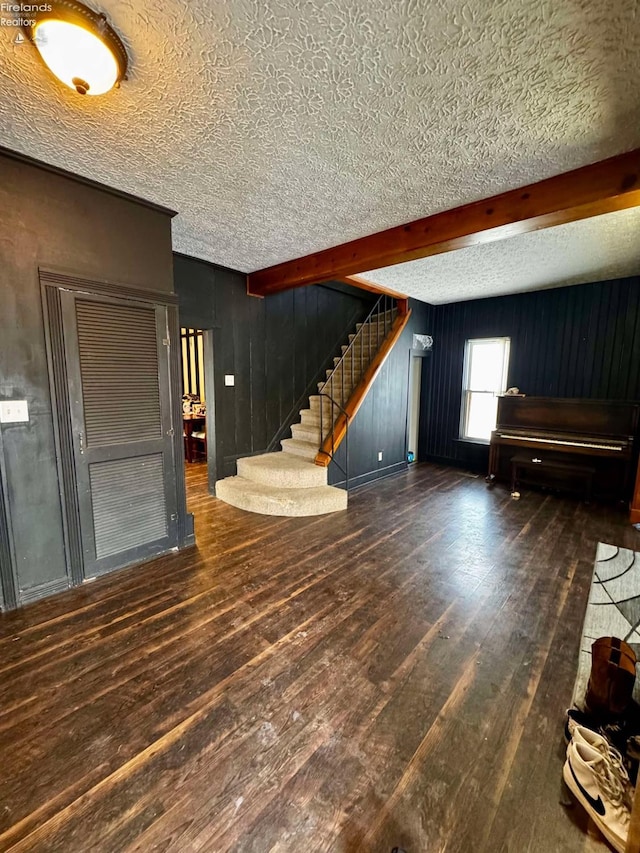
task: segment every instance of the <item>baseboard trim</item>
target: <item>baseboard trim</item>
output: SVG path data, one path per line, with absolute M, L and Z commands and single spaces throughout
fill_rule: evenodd
M 356 476 L 349 478 L 349 492 L 374 481 L 385 478 L 404 471 L 408 470 L 408 464 L 405 460 L 392 465 Z M 345 479 L 329 484 L 338 488 L 345 486 Z
M 25 605 L 66 590 L 70 588 L 70 580 L 66 577 L 52 581 L 24 590 L 20 589 L 19 598 L 20 605 Z

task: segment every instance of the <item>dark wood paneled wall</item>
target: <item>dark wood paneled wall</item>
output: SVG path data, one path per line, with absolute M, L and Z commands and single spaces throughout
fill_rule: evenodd
M 96 280 L 107 280 L 155 291 L 172 292 L 171 228 L 169 212 L 155 208 L 0 152 L 0 217 L 3 227 L 0 236 L 0 399 L 27 399 L 30 415 L 29 423 L 3 424 L 0 472 L 5 479 L 18 586 L 18 601 L 28 601 L 61 589 L 68 585 L 62 522 L 38 267 L 53 269 Z
M 373 300 L 372 294 L 339 283 L 301 288 L 263 299 L 247 296 L 245 275 L 176 253 L 174 263 L 175 286 L 180 302 L 181 325 L 213 330 L 213 347 L 217 478 L 235 475 L 237 457 L 278 449 L 280 438 L 289 437 L 288 425 L 299 420 L 299 409 L 308 407 L 308 393 L 318 393 L 313 384 L 320 379 L 357 322 L 365 316 Z M 233 374 L 236 382 L 232 387 L 224 385 L 224 374 Z M 209 390 L 205 389 L 207 400 L 211 402 Z
M 393 473 L 406 468 L 409 378 L 410 360 L 413 334 L 431 334 L 433 309 L 430 305 L 410 299 L 411 317 L 400 338 L 389 355 L 349 428 L 349 468 L 350 488 Z M 337 453 L 336 460 L 341 467 L 336 464 L 330 465 L 329 478 L 330 483 L 341 483 L 344 479 L 344 473 L 347 445 L 344 441 Z M 382 461 L 377 458 L 380 451 L 383 455 Z
M 423 377 L 426 406 L 421 441 L 421 456 L 465 465 L 485 472 L 488 459 L 488 447 L 458 441 L 464 344 L 469 337 L 510 336 L 511 344 L 508 386 L 516 385 L 527 395 L 622 400 L 631 401 L 640 400 L 640 277 L 623 279 L 458 303 L 436 307 L 433 320 L 433 356 Z

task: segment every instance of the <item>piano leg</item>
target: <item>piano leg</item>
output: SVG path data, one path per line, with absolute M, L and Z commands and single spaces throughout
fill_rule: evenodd
M 489 460 L 489 466 L 488 473 L 485 479 L 489 487 L 495 486 L 497 466 L 497 448 L 495 444 L 491 443 L 490 445 Z
M 518 467 L 516 462 L 512 461 L 511 468 L 511 498 L 517 501 L 520 497 L 520 493 L 517 489 L 518 481 Z

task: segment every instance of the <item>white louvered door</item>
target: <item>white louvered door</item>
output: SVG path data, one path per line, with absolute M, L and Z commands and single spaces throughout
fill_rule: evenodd
M 66 291 L 61 294 L 75 461 L 78 490 L 85 577 L 91 577 L 169 549 L 177 544 L 175 479 L 174 474 L 168 360 L 166 307 L 74 293 Z

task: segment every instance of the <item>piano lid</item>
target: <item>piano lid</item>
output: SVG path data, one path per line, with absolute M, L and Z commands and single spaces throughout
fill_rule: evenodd
M 504 430 L 511 427 L 524 430 L 566 433 L 579 433 L 583 435 L 622 436 L 631 436 L 636 433 L 640 406 L 634 403 L 573 398 L 528 397 L 503 396 L 498 399 L 497 429 Z

